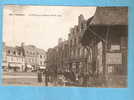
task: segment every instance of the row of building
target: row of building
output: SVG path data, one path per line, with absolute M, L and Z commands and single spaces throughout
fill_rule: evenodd
M 83 15 L 78 16 L 78 25 L 76 25 L 70 29 L 70 33 L 68 35 L 68 39 L 66 40 L 59 39 L 58 43 L 59 44 L 52 48 L 49 48 L 47 52 L 32 45 L 24 45 L 24 43 L 21 44 L 21 46 L 11 47 L 9 47 L 4 44 L 3 55 L 3 68 L 5 69 L 17 71 L 26 71 L 30 69 L 35 70 L 39 68 L 47 69 L 48 72 L 53 81 L 57 80 L 58 75 L 64 75 L 68 80 L 72 81 L 76 81 L 80 84 L 85 84 L 84 86 L 93 79 L 108 80 L 107 82 L 114 84 L 115 81 L 117 87 L 117 83 L 120 87 L 121 85 L 126 86 L 127 80 L 127 68 L 128 46 L 128 8 L 126 7 L 97 7 L 95 14 L 91 17 L 89 19 L 85 20 Z M 110 82 L 110 80 L 114 80 L 114 82 Z
M 127 76 L 127 67 L 128 45 L 128 8 L 126 7 L 97 7 L 96 11 L 93 17 L 91 17 L 87 20 L 85 20 L 83 15 L 78 16 L 78 25 L 75 25 L 74 27 L 70 29 L 70 33 L 68 35 L 68 39 L 66 40 L 59 39 L 59 41 L 58 45 L 53 48 L 49 49 L 47 53 L 47 67 L 50 72 L 55 73 L 54 76 L 56 76 L 58 72 L 59 73 L 65 74 L 68 78 L 70 74 L 70 78 L 73 82 L 73 80 L 83 82 L 87 82 L 86 76 L 87 78 L 91 77 L 93 78 L 100 77 L 101 80 L 110 78 L 112 79 L 116 79 L 113 81 L 117 81 L 120 80 L 119 84 L 125 84 L 126 86 Z M 72 74 L 70 73 L 74 73 L 74 75 Z
M 45 69 L 46 67 L 46 52 L 42 49 L 40 49 L 36 47 L 33 45 L 26 45 L 23 43 L 22 42 L 21 46 L 14 46 L 16 47 L 7 46 L 4 42 L 3 47 L 3 61 L 2 66 L 4 70 L 9 71 L 30 71 L 35 70 L 39 68 L 41 68 Z

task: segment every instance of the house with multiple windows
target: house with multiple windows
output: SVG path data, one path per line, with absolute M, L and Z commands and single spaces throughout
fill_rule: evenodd
M 42 49 L 40 49 L 36 47 L 33 45 L 26 45 L 23 43 L 22 42 L 21 46 L 14 46 L 16 47 L 6 46 L 4 43 L 3 48 L 3 60 L 2 65 L 4 70 L 9 71 L 30 71 L 42 68 L 45 69 L 46 67 L 46 52 Z

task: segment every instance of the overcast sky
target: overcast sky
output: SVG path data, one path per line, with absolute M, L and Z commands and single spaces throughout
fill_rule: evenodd
M 78 24 L 78 16 L 81 14 L 83 14 L 85 18 L 86 19 L 90 18 L 94 13 L 96 9 L 96 7 L 81 7 L 61 6 L 21 6 L 9 5 L 4 7 L 3 27 L 3 40 L 7 45 L 11 46 L 20 45 L 22 41 L 23 42 L 27 45 L 30 44 L 34 45 L 39 48 L 45 49 L 46 50 L 49 48 L 56 46 L 58 42 L 58 38 L 60 38 L 67 39 L 70 28 Z

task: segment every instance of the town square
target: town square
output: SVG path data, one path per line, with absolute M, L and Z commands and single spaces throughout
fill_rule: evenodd
M 73 14 L 73 9 L 76 9 L 82 11 L 81 13 L 77 14 L 74 19 L 67 16 L 72 16 L 65 14 L 60 14 L 62 10 L 57 11 L 53 9 L 54 12 L 59 13 L 55 15 L 50 14 L 46 16 L 46 14 L 30 14 L 30 18 L 26 17 L 22 13 L 18 16 L 22 18 L 24 17 L 28 20 L 33 17 L 40 21 L 41 19 L 50 17 L 56 17 L 54 22 L 54 18 L 52 20 L 46 19 L 46 24 L 39 24 L 39 27 L 43 27 L 43 25 L 50 25 L 50 30 L 55 33 L 51 33 L 52 38 L 48 38 L 47 36 L 47 32 L 45 36 L 39 36 L 40 38 L 36 40 L 37 36 L 34 37 L 34 42 L 28 43 L 32 37 L 32 35 L 25 35 L 23 40 L 27 39 L 27 41 L 22 41 L 20 40 L 19 44 L 15 44 L 15 46 L 7 45 L 6 39 L 3 43 L 3 53 L 2 51 L 3 57 L 2 65 L 3 75 L 3 85 L 10 86 L 10 85 L 17 86 L 54 86 L 73 87 L 71 86 L 78 87 L 85 87 L 108 88 L 126 88 L 127 86 L 128 75 L 127 70 L 128 70 L 127 66 L 128 50 L 128 7 L 96 7 L 93 14 L 89 16 L 87 15 L 91 13 L 86 14 L 82 13 L 83 12 L 82 7 L 75 7 L 68 10 L 67 12 Z M 33 37 L 35 32 L 40 32 L 45 29 L 45 27 L 39 30 L 40 29 L 34 26 L 32 31 L 28 28 L 32 26 L 32 24 L 29 24 L 23 29 L 28 31 L 33 32 Z M 68 27 L 69 32 L 65 34 L 67 37 L 65 40 L 63 36 L 56 34 L 56 29 L 60 31 L 65 31 L 64 27 Z M 49 42 L 35 42 L 41 40 L 47 40 L 51 42 L 54 41 L 54 45 L 49 47 L 46 50 L 42 47 L 49 44 Z M 21 6 L 16 10 L 17 14 L 24 10 L 31 9 L 29 12 L 34 10 L 32 8 L 25 7 Z M 10 14 L 8 15 L 18 21 L 15 14 Z M 71 26 L 67 26 L 69 22 L 71 24 L 73 20 L 76 20 L 76 23 Z M 17 28 L 13 27 L 14 30 L 17 30 L 16 33 L 19 34 Z M 19 29 L 23 28 L 16 25 Z M 58 29 L 58 25 L 61 25 L 59 29 Z M 56 8 L 58 9 L 61 7 L 59 6 Z M 21 33 L 19 37 L 23 36 Z M 62 22 L 66 19 L 65 23 Z M 44 32 L 43 35 L 47 31 L 42 31 Z M 5 35 L 5 38 L 9 36 Z M 18 8 L 16 7 L 10 7 L 13 8 Z M 91 9 L 90 7 L 86 8 Z M 38 46 L 41 44 L 42 46 Z M 56 24 L 53 23 L 56 22 Z M 18 38 L 15 39 L 18 40 Z M 16 40 L 12 39 L 14 41 Z

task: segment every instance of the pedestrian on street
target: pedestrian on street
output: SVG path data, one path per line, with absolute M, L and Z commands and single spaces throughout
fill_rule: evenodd
M 48 86 L 48 70 L 46 70 L 48 69 L 44 70 L 43 75 L 44 73 L 45 82 L 45 86 Z
M 41 86 L 42 82 L 42 73 L 39 69 L 38 72 L 38 81 L 40 84 Z

